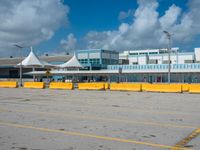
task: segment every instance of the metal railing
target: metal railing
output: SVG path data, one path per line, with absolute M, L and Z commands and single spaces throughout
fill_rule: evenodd
M 146 65 L 108 65 L 107 68 L 109 70 L 120 70 L 118 69 L 122 68 L 122 70 L 164 70 L 168 69 L 168 64 L 148 64 Z M 192 64 L 171 64 L 171 68 L 172 70 L 175 69 L 182 69 L 180 70 L 187 69 L 200 69 L 200 63 L 196 63 Z

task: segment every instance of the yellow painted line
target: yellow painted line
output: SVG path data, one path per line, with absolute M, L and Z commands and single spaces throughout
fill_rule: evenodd
M 165 123 L 154 122 L 146 121 L 137 121 L 129 120 L 122 118 L 116 118 L 118 119 L 110 118 L 103 118 L 95 116 L 89 116 L 75 115 L 71 114 L 57 113 L 40 112 L 28 110 L 13 110 L 11 111 L 17 112 L 30 113 L 42 115 L 49 116 L 66 117 L 71 118 L 86 119 L 91 120 L 95 120 L 109 122 L 117 122 L 133 124 L 146 125 L 165 127 L 182 128 L 189 129 L 193 129 L 197 128 L 197 126 L 185 125 L 181 125 Z
M 199 133 L 200 133 L 200 128 L 195 131 Z
M 156 144 L 152 143 L 137 141 L 135 140 L 125 139 L 110 137 L 97 135 L 91 134 L 82 133 L 78 132 L 62 131 L 54 129 L 46 128 L 36 127 L 28 125 L 16 124 L 11 123 L 3 122 L 0 121 L 0 125 L 2 126 L 6 126 L 19 128 L 30 129 L 40 131 L 54 133 L 59 133 L 67 135 L 77 136 L 81 137 L 90 138 L 98 139 L 110 141 L 115 141 L 125 143 L 129 143 L 143 145 L 148 146 L 161 148 L 166 149 L 171 149 L 176 147 L 159 144 Z M 177 150 L 190 150 L 187 148 L 180 148 Z
M 174 146 L 175 147 L 170 150 L 178 150 L 180 148 L 184 148 L 184 145 L 185 147 L 187 143 L 188 143 L 193 139 L 200 135 L 200 128 L 193 131 L 193 132 L 179 142 Z

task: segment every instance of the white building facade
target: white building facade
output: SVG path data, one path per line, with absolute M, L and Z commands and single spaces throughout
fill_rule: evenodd
M 129 63 L 127 64 L 132 65 L 139 64 L 137 65 L 154 64 L 168 64 L 168 53 L 167 49 L 151 49 L 149 50 L 135 50 L 125 51 L 119 54 L 119 59 L 125 60 L 126 59 L 127 59 Z M 179 48 L 172 48 L 170 55 L 171 64 L 181 64 L 196 63 L 200 62 L 200 48 L 195 48 L 194 52 L 179 52 Z
M 79 62 L 85 67 L 84 70 L 69 71 L 55 70 L 51 70 L 51 75 L 54 76 L 70 77 L 75 76 L 79 79 L 79 81 L 91 79 L 95 81 L 105 81 L 107 80 L 113 82 L 119 81 L 120 82 L 151 82 L 149 83 L 158 82 L 168 82 L 168 72 L 169 68 L 168 61 L 168 53 L 167 49 L 159 49 L 137 50 L 133 50 L 125 51 L 120 53 L 115 51 L 99 49 L 89 49 L 87 50 L 80 50 L 76 51 L 76 56 Z M 180 52 L 179 48 L 172 48 L 170 54 L 170 58 L 171 78 L 171 82 L 192 83 L 200 83 L 200 48 L 195 48 L 193 52 Z M 45 71 L 42 72 L 35 72 L 34 76 L 35 75 L 45 76 Z M 2 69 L 5 73 L 5 65 L 6 64 L 2 65 Z M 29 75 L 33 75 L 33 73 L 29 73 Z M 7 68 L 8 71 L 11 68 Z M 2 77 L 5 77 L 4 73 Z M 51 61 L 48 62 L 51 63 Z
M 121 80 L 125 82 L 127 81 L 130 82 L 167 82 L 168 65 L 168 61 L 169 57 L 167 49 L 150 49 L 148 50 L 135 50 L 125 51 L 119 54 L 119 59 L 122 60 L 128 60 L 126 61 L 119 61 L 121 62 L 125 62 L 127 63 L 122 63 L 118 65 L 110 65 L 108 66 L 108 70 L 121 70 Z M 180 52 L 179 48 L 172 48 L 170 54 L 170 58 L 171 66 L 170 64 L 171 72 L 171 82 L 178 82 L 199 83 L 200 81 L 200 48 L 196 48 L 195 47 L 194 52 Z

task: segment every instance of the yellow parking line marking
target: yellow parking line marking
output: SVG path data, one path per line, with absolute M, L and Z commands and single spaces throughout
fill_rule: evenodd
M 184 148 L 182 147 L 187 146 L 185 145 L 191 141 L 191 140 L 195 138 L 199 135 L 200 135 L 200 128 L 193 131 L 193 132 L 179 142 L 174 146 L 175 147 L 170 150 L 178 150 L 180 148 Z
M 110 141 L 115 141 L 125 143 L 129 143 L 143 145 L 148 146 L 161 148 L 166 149 L 171 149 L 176 147 L 159 144 L 156 144 L 152 143 L 137 141 L 136 140 L 124 139 L 111 137 L 103 136 L 96 135 L 83 133 L 78 132 L 62 131 L 54 129 L 46 128 L 36 127 L 28 125 L 16 124 L 4 122 L 0 122 L 1 127 L 2 126 L 6 126 L 19 128 L 30 129 L 39 131 L 55 133 L 59 133 L 67 135 L 77 136 L 81 137 L 90 138 L 100 139 Z M 177 150 L 190 150 L 187 148 L 180 148 Z
M 88 116 L 76 115 L 70 114 L 56 113 L 40 112 L 28 110 L 13 110 L 11 111 L 20 112 L 31 113 L 43 115 L 49 116 L 53 116 L 64 117 L 73 118 L 84 119 L 93 120 L 114 122 L 119 122 L 123 123 L 136 124 L 149 125 L 154 126 L 169 127 L 178 128 L 193 129 L 197 128 L 196 126 L 186 125 L 181 125 L 165 123 L 154 122 L 146 121 L 137 121 L 129 120 L 121 118 L 113 119 L 115 118 L 103 118 L 95 116 Z

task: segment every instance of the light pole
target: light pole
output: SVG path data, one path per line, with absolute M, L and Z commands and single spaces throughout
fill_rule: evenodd
M 168 83 L 172 82 L 171 81 L 171 62 L 170 55 L 171 51 L 170 42 L 172 34 L 167 31 L 163 31 L 166 36 L 168 40 L 168 49 L 167 47 L 168 51 Z
M 20 50 L 20 85 L 22 88 L 22 60 L 23 62 L 22 57 L 22 49 L 26 47 L 23 47 L 19 45 L 15 44 L 14 46 L 18 47 Z

